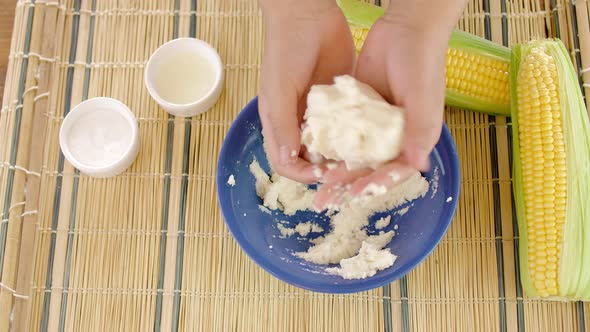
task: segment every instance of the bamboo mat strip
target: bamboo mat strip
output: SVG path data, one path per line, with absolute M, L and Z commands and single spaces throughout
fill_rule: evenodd
M 18 77 L 15 84 L 17 88 L 7 87 L 4 95 L 10 99 L 3 98 L 3 108 L 8 107 L 7 115 L 11 118 L 7 130 L 10 136 L 6 135 L 6 147 L 3 159 L 13 166 L 5 169 L 5 173 L 1 174 L 4 192 L 3 199 L 3 206 L 0 229 L 0 308 L 12 308 L 14 301 L 22 301 L 27 300 L 27 295 L 19 293 L 16 286 L 17 278 L 17 268 L 18 250 L 20 246 L 20 240 L 19 236 L 22 226 L 22 217 L 36 213 L 36 211 L 25 211 L 24 183 L 27 173 L 21 171 L 16 172 L 16 165 L 27 165 L 29 155 L 24 148 L 19 151 L 19 147 L 28 144 L 27 140 L 20 137 L 21 130 L 25 131 L 30 124 L 30 116 L 26 112 L 23 116 L 23 106 L 30 106 L 32 100 L 29 95 L 35 90 L 35 86 L 31 84 L 32 73 L 31 69 L 35 63 L 30 64 L 28 59 L 23 59 L 20 65 L 20 72 L 7 75 L 7 79 Z M 14 20 L 17 25 L 22 18 L 27 21 L 20 29 L 23 34 L 22 48 L 25 53 L 31 49 L 31 36 L 33 32 L 33 10 L 29 9 L 23 16 Z M 8 322 L 10 314 L 9 310 L 0 310 L 0 322 Z M 10 103 L 14 98 L 16 102 L 14 104 Z
M 180 311 L 180 291 L 182 288 L 182 283 L 184 256 L 184 248 L 186 217 L 187 197 L 188 179 L 187 177 L 189 164 L 191 133 L 192 123 L 188 121 L 185 125 L 183 152 L 183 173 L 181 185 L 180 209 L 181 213 L 178 229 L 179 236 L 178 237 L 179 244 L 176 256 L 177 258 L 175 274 L 175 291 L 174 298 L 173 321 L 172 330 L 178 330 Z M 191 14 L 189 23 L 186 19 L 180 19 L 183 30 L 182 36 L 186 36 L 188 31 L 188 37 L 196 37 L 196 16 Z M 190 1 L 190 12 L 196 11 L 196 0 Z M 186 26 L 188 22 L 189 27 L 187 32 Z
M 31 148 L 17 146 L 17 164 L 10 162 L 11 147 L 0 143 L 2 202 L 7 196 L 9 170 L 26 180 L 27 188 L 39 187 L 39 214 L 22 216 L 9 209 L 6 225 L 35 236 L 20 239 L 8 249 L 19 251 L 18 268 L 5 264 L 14 275 L 18 269 L 17 292 L 30 295 L 29 300 L 14 300 L 16 326 L 29 326 L 35 330 L 50 326 L 58 329 L 253 330 L 503 330 L 566 331 L 584 330 L 589 304 L 540 301 L 523 298 L 518 279 L 518 237 L 512 206 L 510 174 L 511 160 L 510 120 L 451 109 L 444 116 L 457 143 L 463 174 L 458 212 L 446 238 L 428 260 L 402 280 L 378 290 L 349 296 L 334 296 L 309 293 L 276 281 L 249 261 L 227 233 L 216 205 L 214 175 L 219 144 L 238 110 L 256 93 L 263 27 L 256 2 L 194 1 L 76 1 L 22 1 L 18 3 L 8 83 L 15 82 L 26 60 L 25 89 L 19 92 L 18 84 L 7 84 L 0 121 L 3 136 L 9 138 L 19 129 L 18 140 L 25 142 L 44 125 L 47 133 L 30 141 Z M 57 134 L 63 115 L 77 102 L 96 95 L 109 95 L 127 102 L 140 120 L 142 147 L 137 161 L 125 175 L 109 180 L 95 180 L 79 174 L 65 162 L 58 149 Z M 170 118 L 151 101 L 142 85 L 142 65 L 157 46 L 174 36 L 196 35 L 215 45 L 228 65 L 226 89 L 218 104 L 209 113 L 190 119 Z M 470 1 L 458 27 L 507 45 L 533 38 L 559 35 L 569 47 L 584 79 L 584 46 L 588 41 L 580 30 L 580 6 L 588 13 L 587 2 L 486 0 L 482 2 Z M 35 71 L 45 67 L 48 73 L 36 81 Z M 30 49 L 25 50 L 26 30 L 31 29 Z M 22 114 L 22 125 L 15 127 L 17 110 Z M 44 152 L 35 154 L 34 144 L 44 146 Z M 13 296 L 2 288 L 0 295 L 11 300 Z M 25 274 L 29 265 L 32 287 Z M 41 174 L 40 183 L 35 184 L 35 173 Z M 33 251 L 31 265 L 24 263 Z M 25 103 L 17 108 L 19 96 Z M 131 40 L 117 35 L 138 37 Z
M 176 121 L 175 116 L 169 116 L 169 120 L 173 120 L 168 123 L 168 135 L 167 135 L 165 172 L 166 176 L 164 186 L 164 197 L 162 211 L 162 224 L 161 228 L 162 232 L 159 261 L 158 265 L 160 270 L 157 285 L 158 291 L 156 301 L 154 329 L 156 331 L 160 331 L 162 324 L 162 312 L 164 288 L 165 276 L 166 266 L 167 248 L 172 245 L 167 242 L 168 238 L 168 220 L 170 208 L 171 173 L 172 165 L 172 148 L 174 128 L 174 121 Z M 178 29 L 176 20 L 176 16 L 174 16 L 173 27 L 173 38 L 178 37 Z M 176 13 L 177 2 L 175 2 L 174 6 Z M 166 300 L 167 308 L 169 307 L 168 302 Z
M 505 300 L 506 296 L 504 286 L 503 244 L 501 240 L 502 234 L 502 208 L 501 204 L 499 183 L 497 181 L 492 184 L 494 220 L 494 231 L 496 239 L 495 243 L 498 285 L 499 309 L 500 331 L 506 331 L 506 305 Z M 493 179 L 499 178 L 499 161 L 503 156 L 498 156 L 498 136 L 495 125 L 496 120 L 495 116 L 489 116 L 490 125 L 489 136 L 490 146 L 491 168 L 491 175 Z M 491 5 L 490 0 L 484 0 L 483 4 L 485 14 L 487 14 L 484 19 L 485 35 L 485 39 L 492 40 L 492 23 L 490 15 L 490 7 L 493 5 L 493 11 L 497 9 L 497 0 Z M 494 33 L 495 41 L 498 42 L 497 33 Z M 499 116 L 497 121 L 502 121 Z M 498 28 L 497 23 L 494 27 Z
M 44 310 L 41 325 L 42 330 L 56 330 L 63 327 L 63 319 L 58 310 L 65 305 L 69 280 L 67 278 L 69 272 L 67 251 L 70 235 L 66 233 L 52 233 L 49 259 L 48 263 L 50 267 L 47 271 L 47 279 L 44 300 Z M 59 178 L 56 184 L 52 224 L 52 229 L 70 227 L 75 224 L 74 218 L 69 217 L 76 209 L 76 189 L 79 182 L 79 178 Z M 89 42 L 85 33 L 88 29 L 87 24 L 88 20 L 81 16 L 77 15 L 72 18 L 72 28 L 70 37 L 69 64 L 73 64 L 76 60 L 87 56 L 87 49 L 83 46 Z M 67 73 L 63 111 L 64 117 L 69 112 L 70 108 L 84 99 L 75 89 L 84 79 L 86 72 L 75 67 L 67 67 Z M 78 173 L 66 162 L 62 153 L 60 151 L 58 171 L 69 171 Z M 74 2 L 74 10 L 79 11 L 81 7 L 81 1 Z M 54 290 L 52 285 L 60 285 L 59 289 Z M 81 41 L 83 45 L 78 45 L 77 41 Z
M 25 295 L 29 300 L 16 302 L 13 311 L 13 327 L 15 331 L 29 331 L 28 319 L 31 308 L 31 284 L 33 268 L 33 262 L 31 258 L 35 251 L 36 230 L 38 226 L 38 214 L 32 214 L 23 218 L 23 225 L 21 235 L 21 239 L 18 263 L 16 293 Z M 37 95 L 33 100 L 33 122 L 31 131 L 36 134 L 31 140 L 29 156 L 29 163 L 28 168 L 37 174 L 41 174 L 44 144 L 43 139 L 47 128 L 43 113 L 47 107 L 47 101 L 50 94 L 49 87 L 49 75 L 50 69 L 47 63 L 39 59 L 35 73 L 40 75 L 37 80 Z M 55 10 L 49 10 L 38 13 L 35 17 L 43 32 L 38 34 L 41 38 L 40 49 L 31 48 L 30 53 L 37 51 L 41 54 L 52 53 L 54 44 L 48 42 L 48 35 L 53 33 L 55 26 Z M 25 211 L 34 211 L 39 209 L 40 176 L 27 177 L 25 186 L 26 198 Z M 34 63 L 36 59 L 30 59 Z
M 26 88 L 26 79 L 29 63 L 28 59 L 23 59 L 21 64 L 19 77 L 17 85 L 16 100 L 13 110 L 14 114 L 12 135 L 8 136 L 5 142 L 10 142 L 7 146 L 7 151 L 10 151 L 8 155 L 8 164 L 17 166 L 17 158 L 18 144 L 22 114 L 24 94 Z M 6 182 L 5 186 L 6 190 L 4 195 L 3 206 L 4 206 L 1 220 L 7 220 L 9 216 L 8 213 L 12 206 L 14 211 L 19 211 L 22 215 L 22 209 L 18 209 L 19 202 L 13 202 L 12 197 L 15 178 L 15 167 L 7 168 Z M 7 222 L 3 222 L 0 231 L 0 275 L 4 277 L 4 263 L 5 259 L 11 256 L 5 252 L 10 249 L 10 245 L 7 241 L 9 230 L 11 224 Z M 24 39 L 24 52 L 28 53 L 31 43 L 33 9 L 31 9 L 26 16 L 27 26 Z
M 507 330 L 523 330 L 522 291 L 518 277 L 520 272 L 518 254 L 518 242 L 516 217 L 514 207 L 514 202 L 512 194 L 512 185 L 510 181 L 498 181 L 500 193 L 501 218 L 502 222 L 499 229 L 499 233 L 502 238 L 507 237 L 513 239 L 513 243 L 507 243 L 503 246 L 503 250 L 504 266 L 503 264 L 505 283 L 506 310 Z M 510 118 L 499 117 L 496 126 L 497 137 L 498 141 L 499 179 L 511 179 L 512 161 L 512 144 L 511 127 L 507 125 L 511 122 Z M 506 0 L 501 0 L 499 3 L 495 1 L 495 10 L 499 10 L 502 15 L 500 23 L 496 20 L 493 25 L 495 27 L 492 40 L 505 46 L 509 46 L 509 40 L 507 10 L 507 5 Z
M 519 296 L 518 289 L 519 285 L 514 277 L 518 268 L 516 264 L 518 252 L 515 244 L 497 241 L 498 252 L 497 256 L 502 259 L 498 263 L 501 274 L 501 296 L 505 299 L 502 304 L 505 317 L 505 324 L 501 326 L 503 330 L 517 330 L 521 324 L 522 313 L 520 309 L 518 300 L 514 302 Z M 513 210 L 512 187 L 510 181 L 498 181 L 496 185 L 498 194 L 496 198 L 499 218 L 500 221 L 496 223 L 496 236 L 500 238 L 514 238 L 513 230 L 515 219 Z M 496 153 L 497 157 L 497 172 L 498 179 L 510 179 L 512 166 L 512 146 L 510 129 L 506 124 L 510 122 L 510 118 L 498 117 L 494 127 L 497 145 Z M 492 25 L 491 38 L 494 42 L 508 46 L 507 5 L 505 0 L 492 1 L 492 12 L 501 14 L 501 18 L 492 19 Z
M 72 248 L 74 240 L 74 234 L 69 232 L 67 233 L 67 249 L 64 275 L 63 290 L 61 302 L 58 328 L 61 332 L 64 330 L 66 322 L 66 317 L 65 315 L 68 304 L 68 291 L 70 283 L 70 278 L 72 258 Z M 74 229 L 76 226 L 76 218 L 74 217 L 76 214 L 78 189 L 80 178 L 76 176 L 73 180 L 73 191 L 70 215 L 69 229 Z M 91 15 L 89 20 L 88 45 L 86 53 L 86 63 L 89 63 L 92 59 L 93 42 L 95 17 Z M 82 100 L 86 100 L 88 98 L 90 77 L 90 68 L 85 68 L 84 73 L 83 93 Z M 91 9 L 93 13 L 96 6 L 96 0 L 93 0 L 91 4 Z M 75 174 L 79 176 L 79 173 L 76 169 Z M 49 325 L 51 328 L 52 324 Z

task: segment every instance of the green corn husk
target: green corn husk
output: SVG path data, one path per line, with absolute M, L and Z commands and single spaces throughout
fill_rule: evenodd
M 454 30 L 450 39 L 447 60 L 447 85 L 445 103 L 450 106 L 491 114 L 509 116 L 510 112 L 509 66 L 510 62 L 510 49 L 471 34 L 458 30 Z M 349 22 L 357 50 L 360 51 L 369 29 L 384 13 L 383 8 L 356 0 L 337 0 L 338 4 Z M 460 83 L 475 90 L 469 92 L 456 86 Z M 455 54 L 458 52 L 469 57 L 461 59 Z

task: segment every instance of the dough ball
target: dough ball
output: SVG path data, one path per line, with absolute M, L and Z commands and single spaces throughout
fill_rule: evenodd
M 404 124 L 404 110 L 390 104 L 372 88 L 350 76 L 345 75 L 336 77 L 332 85 L 313 85 L 307 97 L 307 104 L 302 131 L 302 143 L 315 159 L 329 159 L 339 161 L 344 161 L 349 170 L 366 167 L 375 168 L 396 158 L 400 154 Z

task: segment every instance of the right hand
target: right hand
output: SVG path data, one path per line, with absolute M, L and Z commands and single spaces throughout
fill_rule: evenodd
M 327 1 L 322 7 L 317 2 L 303 6 L 303 0 L 300 5 L 286 6 L 277 6 L 282 8 L 263 8 L 266 22 L 265 51 L 262 65 L 259 92 L 259 110 L 266 150 L 272 168 L 280 175 L 302 183 L 313 183 L 318 181 L 313 168 L 324 166 L 313 165 L 302 157 L 304 153 L 301 148 L 301 123 L 306 107 L 306 100 L 310 87 L 315 84 L 332 84 L 334 76 L 352 74 L 356 58 L 353 41 L 347 21 L 334 1 Z M 292 8 L 301 6 L 305 8 Z

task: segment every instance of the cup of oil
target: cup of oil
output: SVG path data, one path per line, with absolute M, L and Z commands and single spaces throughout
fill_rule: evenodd
M 213 47 L 204 41 L 194 38 L 178 38 L 161 45 L 151 56 L 145 68 L 144 79 L 148 92 L 159 105 L 170 114 L 181 117 L 190 117 L 205 112 L 215 104 L 221 93 L 224 79 L 223 65 L 219 55 Z

